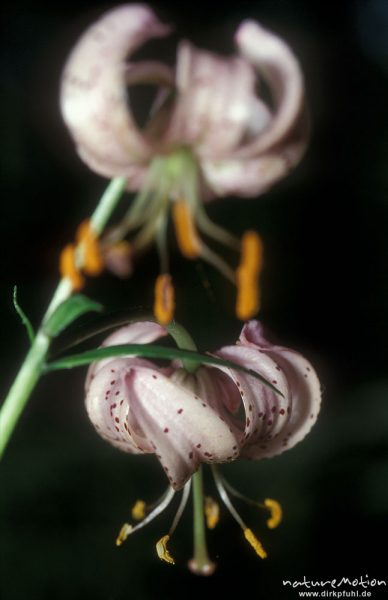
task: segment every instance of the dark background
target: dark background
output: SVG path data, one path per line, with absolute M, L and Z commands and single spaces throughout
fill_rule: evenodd
M 189 37 L 198 45 L 229 53 L 233 51 L 232 33 L 241 20 L 252 16 L 284 37 L 299 56 L 304 71 L 314 130 L 309 150 L 299 169 L 259 200 L 226 199 L 208 206 L 212 218 L 239 234 L 253 223 L 265 241 L 266 255 L 261 319 L 275 338 L 303 352 L 315 364 L 325 390 L 321 415 L 311 435 L 291 452 L 261 463 L 235 463 L 224 472 L 241 491 L 258 498 L 275 497 L 284 505 L 284 524 L 273 532 L 266 530 L 262 515 L 241 505 L 243 516 L 262 539 L 270 557 L 262 563 L 243 539 L 239 528 L 225 511 L 217 529 L 208 536 L 211 555 L 219 564 L 212 579 L 195 578 L 184 568 L 191 551 L 191 506 L 169 546 L 178 563 L 174 568 L 157 561 L 153 543 L 167 531 L 174 513 L 169 511 L 118 549 L 113 544 L 120 525 L 128 519 L 130 506 L 137 498 L 152 499 L 165 487 L 164 476 L 153 458 L 128 457 L 100 440 L 89 425 L 83 406 L 83 369 L 48 376 L 40 382 L 16 430 L 1 465 L 1 587 L 4 600 L 39 599 L 76 600 L 88 597 L 101 600 L 176 598 L 188 595 L 247 594 L 266 600 L 297 599 L 297 591 L 283 588 L 282 579 L 362 577 L 388 579 L 386 565 L 388 482 L 387 279 L 387 146 L 388 6 L 383 0 L 329 3 L 285 0 L 184 3 L 165 0 L 153 3 L 162 18 L 175 24 L 179 35 Z M 18 284 L 19 302 L 37 325 L 56 284 L 58 255 L 62 246 L 73 237 L 77 224 L 91 212 L 106 184 L 79 162 L 58 112 L 58 83 L 68 52 L 84 27 L 111 5 L 99 2 L 53 3 L 5 3 L 1 54 L 2 124 L 1 297 L 2 369 L 1 388 L 6 392 L 27 349 L 26 335 L 12 308 L 12 285 Z M 194 334 L 200 349 L 213 349 L 236 338 L 240 327 L 233 315 L 234 290 L 211 269 L 184 261 L 173 251 L 173 269 L 179 299 L 177 318 Z M 132 279 L 121 283 L 107 275 L 89 283 L 85 293 L 105 304 L 109 313 L 146 311 L 151 308 L 152 288 L 158 269 L 154 252 L 142 258 Z M 209 279 L 212 293 L 206 291 L 202 278 Z

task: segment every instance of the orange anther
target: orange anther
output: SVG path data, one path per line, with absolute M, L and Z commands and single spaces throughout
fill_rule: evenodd
M 178 245 L 183 255 L 187 258 L 192 259 L 198 257 L 201 253 L 201 241 L 198 235 L 193 217 L 188 203 L 182 200 L 178 200 L 173 203 L 172 213 Z
M 256 314 L 260 307 L 260 294 L 258 281 L 263 265 L 263 245 L 260 237 L 255 231 L 249 230 L 244 233 L 241 244 L 242 244 L 240 265 L 236 271 L 237 297 L 236 306 L 236 314 L 239 319 L 246 320 L 250 318 Z
M 62 278 L 68 278 L 71 282 L 73 291 L 78 291 L 83 287 L 84 283 L 84 279 L 76 265 L 75 253 L 76 251 L 74 244 L 68 244 L 62 251 L 60 257 L 60 273 Z
M 161 325 L 168 325 L 171 321 L 173 319 L 175 307 L 175 299 L 174 288 L 172 284 L 171 276 L 168 274 L 160 274 L 156 280 L 154 294 L 154 314 L 156 318 Z
M 87 275 L 94 276 L 99 275 L 103 269 L 104 265 L 98 241 L 92 229 L 91 229 L 89 220 L 85 220 L 79 225 L 77 232 L 76 239 L 79 245 L 82 245 L 83 257 L 83 270 Z

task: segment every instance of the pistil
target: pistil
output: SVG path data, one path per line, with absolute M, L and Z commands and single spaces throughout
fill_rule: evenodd
M 208 554 L 206 542 L 206 533 L 205 522 L 202 472 L 201 468 L 192 476 L 193 494 L 193 505 L 194 519 L 193 524 L 194 546 L 194 556 L 189 562 L 188 566 L 193 573 L 205 576 L 210 575 L 214 572 L 216 565 L 210 561 Z

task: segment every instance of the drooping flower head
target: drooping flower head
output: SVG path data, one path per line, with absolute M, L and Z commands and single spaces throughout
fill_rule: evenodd
M 90 419 L 101 436 L 119 449 L 132 454 L 154 454 L 164 469 L 169 482 L 169 490 L 160 503 L 159 508 L 148 515 L 141 524 L 145 523 L 162 510 L 173 497 L 173 491 L 185 490 L 182 502 L 186 503 L 191 477 L 197 477 L 201 464 L 209 464 L 213 466 L 217 486 L 223 500 L 244 530 L 245 535 L 261 557 L 265 557 L 265 551 L 231 505 L 223 477 L 217 472 L 215 465 L 243 458 L 257 459 L 275 456 L 292 447 L 304 438 L 315 422 L 319 411 L 321 394 L 318 379 L 310 363 L 298 353 L 290 349 L 268 343 L 264 337 L 261 326 L 257 321 L 251 321 L 244 326 L 237 344 L 221 348 L 214 355 L 253 371 L 269 383 L 271 387 L 244 371 L 223 366 L 199 366 L 193 373 L 176 364 L 161 368 L 157 364 L 138 357 L 105 359 L 92 365 L 89 370 L 86 387 L 86 405 Z M 116 345 L 126 343 L 148 343 L 167 335 L 167 329 L 153 322 L 138 322 L 122 328 L 108 338 L 103 345 Z M 119 537 L 119 544 L 135 529 L 126 524 Z M 267 500 L 264 506 L 278 514 L 279 510 L 275 501 Z M 214 505 L 207 504 L 208 523 L 214 522 Z
M 142 250 L 156 240 L 162 269 L 155 288 L 155 311 L 161 323 L 167 323 L 171 318 L 174 304 L 173 289 L 169 272 L 167 241 L 169 219 L 171 214 L 180 251 L 189 259 L 200 257 L 214 265 L 238 287 L 237 314 L 244 321 L 256 313 L 260 303 L 256 283 L 261 269 L 261 241 L 254 232 L 248 232 L 241 241 L 210 221 L 202 202 L 231 194 L 247 197 L 258 196 L 287 174 L 299 161 L 305 149 L 307 137 L 302 76 L 297 60 L 283 41 L 253 21 L 242 22 L 236 33 L 237 56 L 223 57 L 196 48 L 184 40 L 178 46 L 176 66 L 172 68 L 158 61 L 131 61 L 131 55 L 148 39 L 167 36 L 171 29 L 160 22 L 147 5 L 123 5 L 107 13 L 86 31 L 73 49 L 63 73 L 61 91 L 61 110 L 81 158 L 92 170 L 106 177 L 126 176 L 128 190 L 139 191 L 126 216 L 103 241 L 108 264 L 120 274 L 127 274 L 129 247 L 121 242 L 131 233 L 131 254 Z M 131 110 L 131 86 L 145 84 L 155 84 L 158 90 L 145 127 L 140 129 Z M 205 244 L 199 232 L 241 252 L 240 265 L 236 272 Z M 256 89 L 258 81 L 264 81 L 271 95 L 269 102 Z

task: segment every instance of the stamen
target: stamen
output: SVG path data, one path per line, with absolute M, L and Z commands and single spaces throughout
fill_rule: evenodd
M 70 280 L 73 291 L 79 291 L 83 287 L 85 282 L 76 264 L 76 247 L 72 244 L 67 244 L 63 249 L 60 256 L 60 274 L 62 278 L 67 278 Z
M 269 510 L 271 515 L 269 519 L 267 520 L 267 524 L 268 528 L 273 529 L 278 526 L 282 519 L 282 509 L 280 503 L 275 500 L 271 499 L 265 499 L 264 502 L 265 507 Z
M 217 475 L 222 481 L 222 483 L 229 493 L 247 503 L 253 506 L 258 507 L 262 509 L 267 509 L 270 513 L 270 518 L 266 521 L 268 528 L 273 529 L 277 527 L 280 523 L 282 519 L 282 510 L 281 506 L 279 502 L 273 499 L 265 499 L 263 504 L 244 495 L 237 490 L 226 480 L 218 473 Z
M 267 554 L 263 547 L 261 543 L 249 528 L 245 528 L 244 531 L 244 535 L 247 540 L 251 545 L 260 558 L 265 559 L 267 556 Z
M 116 545 L 119 546 L 127 539 L 127 537 L 136 531 L 144 527 L 165 510 L 170 503 L 174 496 L 175 492 L 173 488 L 169 487 L 164 495 L 162 499 L 152 511 L 140 522 L 137 525 L 133 526 L 127 523 L 123 525 L 120 531 L 116 541 Z
M 240 264 L 236 272 L 237 293 L 236 310 L 237 317 L 242 320 L 247 320 L 256 314 L 260 307 L 260 297 L 258 281 L 263 265 L 263 245 L 260 237 L 255 231 L 249 230 L 244 233 L 242 240 L 241 259 Z
M 210 497 L 205 497 L 204 510 L 205 515 L 206 519 L 206 522 L 208 529 L 214 529 L 219 521 L 219 513 L 220 511 L 218 503 L 214 499 Z
M 188 203 L 182 200 L 178 200 L 173 203 L 172 213 L 178 245 L 183 255 L 187 258 L 191 259 L 196 258 L 201 254 L 202 244 L 197 232 L 193 217 Z
M 161 325 L 168 325 L 171 321 L 173 319 L 175 307 L 175 295 L 170 274 L 160 274 L 155 282 L 154 299 L 154 314 L 156 318 Z
M 167 542 L 169 541 L 170 537 L 169 535 L 165 535 L 157 542 L 156 546 L 156 550 L 159 558 L 164 561 L 171 564 L 175 564 L 175 561 L 169 552 L 167 548 Z
M 227 493 L 222 481 L 222 478 L 215 466 L 213 466 L 212 469 L 216 486 L 222 500 L 229 511 L 243 530 L 244 535 L 247 540 L 251 545 L 259 556 L 263 559 L 267 557 L 267 554 L 264 549 L 260 541 L 256 537 L 251 530 L 246 525 L 232 504 Z
M 179 522 L 185 509 L 190 492 L 191 486 L 191 479 L 185 486 L 183 490 L 181 501 L 178 508 L 177 512 L 174 518 L 168 534 L 164 536 L 157 542 L 156 546 L 156 550 L 158 555 L 160 559 L 171 564 L 175 564 L 175 560 L 173 558 L 170 554 L 167 548 L 167 542 L 169 541 Z
M 90 225 L 90 220 L 84 220 L 78 228 L 76 238 L 78 244 L 82 246 L 83 254 L 83 269 L 86 274 L 92 276 L 99 275 L 103 269 L 104 265 L 98 241 L 95 234 Z
M 133 507 L 132 506 L 131 514 L 133 519 L 137 521 L 140 521 L 144 519 L 146 515 L 146 503 L 142 500 L 137 500 Z
M 178 525 L 184 511 L 190 494 L 191 486 L 191 479 L 186 484 L 183 490 L 181 501 L 169 531 L 168 535 L 171 537 L 175 530 Z

